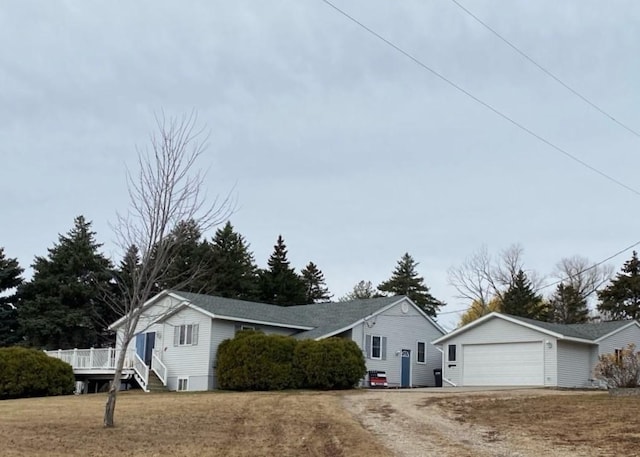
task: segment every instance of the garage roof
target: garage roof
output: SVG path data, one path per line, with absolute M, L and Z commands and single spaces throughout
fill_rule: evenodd
M 499 318 L 548 334 L 557 338 L 586 343 L 596 343 L 606 337 L 632 325 L 636 325 L 640 326 L 637 322 L 633 320 L 598 322 L 579 324 L 561 324 L 545 322 L 527 318 L 494 312 L 493 312 L 454 331 L 432 342 L 432 344 L 439 344 L 446 341 L 452 337 L 467 331 L 477 326 L 490 319 Z

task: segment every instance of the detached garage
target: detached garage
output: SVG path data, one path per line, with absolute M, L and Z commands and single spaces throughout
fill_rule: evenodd
M 635 321 L 617 321 L 568 325 L 543 322 L 493 312 L 432 342 L 443 350 L 443 385 L 454 386 L 525 386 L 580 387 L 593 385 L 593 370 L 600 354 L 612 353 L 633 343 L 640 348 L 640 325 Z

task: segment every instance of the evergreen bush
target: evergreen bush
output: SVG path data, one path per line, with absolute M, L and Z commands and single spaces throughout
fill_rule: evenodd
M 42 351 L 20 347 L 0 348 L 0 399 L 7 399 L 44 396 L 64 395 L 73 393 L 75 386 L 75 379 L 72 366 L 62 361 L 48 356 Z
M 307 388 L 324 389 L 347 389 L 355 387 L 366 374 L 366 366 L 362 352 L 355 342 L 342 338 L 330 338 L 318 341 L 310 340 L 301 341 L 295 349 L 294 362 L 294 370 L 302 385 Z

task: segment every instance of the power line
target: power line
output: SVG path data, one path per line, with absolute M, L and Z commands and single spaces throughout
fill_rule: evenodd
M 566 83 L 549 70 L 540 64 L 510 41 L 499 33 L 493 28 L 456 0 L 449 0 L 453 3 L 460 9 L 475 20 L 517 53 L 559 84 L 606 117 L 640 139 L 640 133 L 627 125 L 619 121 L 613 116 Z
M 578 272 L 573 275 L 569 276 L 548 284 L 541 286 L 536 289 L 536 292 L 540 291 L 545 289 L 559 284 L 567 280 L 589 271 L 596 268 L 618 256 L 640 245 L 640 241 L 638 241 L 622 249 L 602 260 L 593 264 L 586 268 Z M 438 315 L 454 314 L 468 312 L 471 308 L 471 306 L 467 307 L 467 308 L 443 312 L 439 312 Z
M 340 14 L 409 59 L 422 68 L 465 95 L 531 136 L 586 168 L 619 186 L 639 196 L 640 196 L 640 191 L 628 185 L 591 165 L 548 140 L 492 106 L 430 67 L 414 56 L 378 33 L 341 9 L 328 0 L 320 0 Z

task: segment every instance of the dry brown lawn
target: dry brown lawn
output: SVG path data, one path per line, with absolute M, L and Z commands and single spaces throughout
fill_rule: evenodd
M 93 395 L 0 401 L 0 455 L 9 457 L 20 456 L 260 456 L 390 456 L 368 432 L 342 408 L 339 394 L 325 393 L 183 393 L 149 394 L 129 392 L 119 395 L 116 410 L 116 429 L 102 428 L 102 416 L 106 396 Z

